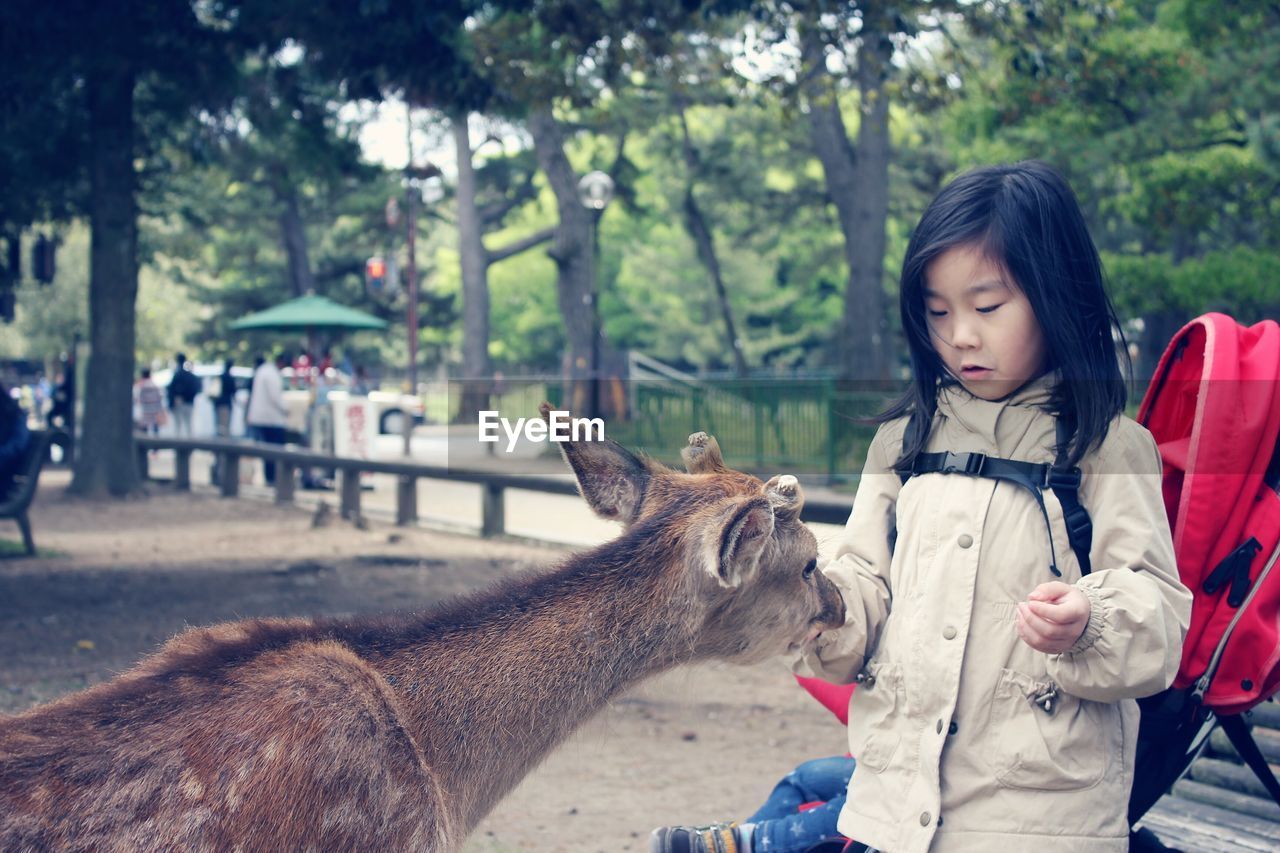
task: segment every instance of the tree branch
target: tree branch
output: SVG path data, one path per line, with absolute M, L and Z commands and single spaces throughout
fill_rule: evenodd
M 488 226 L 499 222 L 516 207 L 533 199 L 536 195 L 534 184 L 536 170 L 530 170 L 525 176 L 523 183 L 517 187 L 511 196 L 483 206 L 479 210 L 479 216 L 483 226 Z
M 1178 153 L 1188 153 L 1207 149 L 1222 145 L 1244 148 L 1249 146 L 1249 140 L 1244 137 L 1225 136 L 1216 138 L 1207 139 L 1197 143 L 1178 146 L 1167 146 L 1162 149 L 1164 151 Z
M 553 238 L 556 232 L 556 227 L 548 227 L 497 249 L 490 250 L 486 248 L 486 259 L 489 264 L 496 263 L 535 247 Z

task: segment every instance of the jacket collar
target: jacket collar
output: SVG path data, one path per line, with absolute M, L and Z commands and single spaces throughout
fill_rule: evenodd
M 1034 408 L 1047 409 L 1061 375 L 1056 371 L 1050 371 L 1029 382 L 1007 397 L 994 401 L 990 401 L 974 396 L 958 382 L 952 381 L 940 384 L 937 396 L 937 408 L 940 414 L 959 423 L 968 431 L 995 440 L 996 422 L 1001 414 L 1007 407 Z

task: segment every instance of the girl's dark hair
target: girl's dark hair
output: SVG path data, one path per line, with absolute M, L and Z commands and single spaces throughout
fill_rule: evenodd
M 1000 265 L 1029 300 L 1045 339 L 1049 362 L 1046 369 L 1060 374 L 1049 405 L 1055 416 L 1063 420 L 1073 435 L 1066 461 L 1075 466 L 1089 449 L 1102 443 L 1111 421 L 1124 409 L 1127 394 L 1120 359 L 1131 374 L 1126 342 L 1106 290 L 1101 263 L 1075 196 L 1062 174 L 1041 161 L 1030 161 L 978 168 L 964 173 L 947 185 L 927 207 L 908 244 L 902 270 L 900 288 L 901 322 L 909 345 L 913 380 L 909 391 L 874 421 L 882 423 L 909 415 L 902 455 L 894 468 L 906 472 L 927 443 L 939 385 L 952 380 L 931 340 L 925 305 L 926 271 L 931 262 L 950 249 L 967 246 L 979 248 L 988 259 Z

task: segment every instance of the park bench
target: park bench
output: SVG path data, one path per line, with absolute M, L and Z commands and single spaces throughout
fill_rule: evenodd
M 0 502 L 0 518 L 10 518 L 16 521 L 21 531 L 27 555 L 35 555 L 36 551 L 28 516 L 28 511 L 36 491 L 39 474 L 49 452 L 49 447 L 52 436 L 48 430 L 36 430 L 31 432 L 29 443 L 21 464 L 14 478 L 14 488 L 7 498 Z
M 1229 851 L 1280 851 L 1280 810 L 1248 767 L 1244 765 L 1221 729 L 1214 732 L 1204 752 L 1192 764 L 1185 777 L 1175 784 L 1171 793 L 1161 799 L 1140 823 L 1155 831 L 1165 843 L 1181 849 L 1217 853 Z M 1274 772 L 1280 773 L 1280 703 L 1272 700 L 1260 705 L 1249 714 L 1255 740 Z

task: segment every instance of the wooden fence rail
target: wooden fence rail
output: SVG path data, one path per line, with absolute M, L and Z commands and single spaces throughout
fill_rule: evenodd
M 190 464 L 192 451 L 210 452 L 217 458 L 218 488 L 224 497 L 237 497 L 240 483 L 239 470 L 242 458 L 276 462 L 275 495 L 278 503 L 293 503 L 296 471 L 308 468 L 334 469 L 339 473 L 339 513 L 345 518 L 360 517 L 360 474 L 366 472 L 397 476 L 396 524 L 407 525 L 417 522 L 417 484 L 420 479 L 447 480 L 481 485 L 481 535 L 487 537 L 505 533 L 505 490 L 514 489 L 564 495 L 579 494 L 572 477 L 504 473 L 500 471 L 423 464 L 410 461 L 380 460 L 333 456 L 286 445 L 277 445 L 237 439 L 189 439 L 169 437 L 137 436 L 136 448 L 139 470 L 145 480 L 148 475 L 148 450 L 171 450 L 175 453 L 174 487 L 183 491 L 191 488 Z M 808 522 L 844 524 L 851 510 L 850 501 L 807 499 L 800 518 Z

